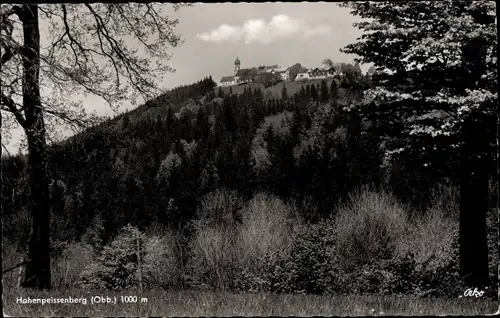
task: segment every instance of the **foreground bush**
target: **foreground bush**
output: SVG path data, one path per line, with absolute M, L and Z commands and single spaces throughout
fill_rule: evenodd
M 181 276 L 181 268 L 178 255 L 178 236 L 167 228 L 153 231 L 147 235 L 139 231 L 136 227 L 129 225 L 122 229 L 121 233 L 108 245 L 104 247 L 96 259 L 81 272 L 79 283 L 80 287 L 90 290 L 121 290 L 139 287 L 139 277 L 144 288 L 155 288 L 160 287 L 166 289 L 173 287 L 178 287 Z M 89 246 L 89 255 L 93 254 Z
M 182 268 L 179 256 L 180 242 L 176 233 L 168 229 L 163 229 L 162 233 L 157 233 L 147 238 L 145 242 L 145 254 L 142 266 L 142 270 L 145 288 L 155 288 L 160 287 L 164 289 L 170 289 L 179 287 L 182 274 Z
M 441 201 L 431 205 L 423 213 L 408 215 L 409 211 L 389 194 L 365 190 L 354 194 L 332 217 L 313 224 L 303 224 L 296 216 L 302 212 L 297 205 L 286 203 L 273 195 L 258 194 L 244 205 L 236 193 L 225 190 L 209 194 L 202 201 L 190 236 L 186 236 L 187 251 L 179 247 L 181 237 L 165 228 L 145 236 L 132 227 L 127 227 L 110 245 L 105 247 L 96 261 L 86 268 L 81 281 L 94 288 L 113 289 L 134 288 L 137 284 L 137 243 L 139 239 L 143 285 L 151 287 L 178 288 L 181 282 L 183 287 L 224 291 L 317 294 L 398 294 L 455 298 L 463 294 L 466 288 L 458 274 L 458 227 L 451 204 L 445 209 Z
M 394 256 L 398 242 L 402 239 L 408 224 L 408 210 L 396 200 L 394 196 L 384 192 L 380 193 L 366 189 L 351 194 L 348 202 L 339 208 L 335 217 L 335 224 L 336 242 L 341 268 L 347 271 L 353 270 L 367 264 L 389 259 Z
M 282 200 L 274 196 L 260 193 L 256 195 L 253 199 L 249 201 L 242 211 L 242 223 L 238 228 L 238 234 L 237 241 L 235 246 L 238 251 L 240 260 L 245 265 L 254 267 L 260 265 L 256 263 L 265 256 L 277 255 L 280 253 L 286 253 L 290 247 L 292 238 L 291 229 L 294 221 L 292 211 Z
M 282 254 L 278 262 L 268 263 L 269 267 L 274 266 L 269 275 L 270 285 L 271 292 L 287 293 L 323 294 L 339 290 L 336 284 L 336 280 L 339 274 L 339 270 L 336 257 L 337 255 L 335 247 L 335 234 L 331 222 L 321 222 L 317 224 L 304 226 L 297 226 L 294 231 L 294 241 L 293 246 L 288 254 Z
M 122 233 L 109 245 L 104 247 L 101 253 L 93 263 L 86 267 L 81 276 L 79 285 L 85 289 L 94 290 L 119 290 L 131 288 L 136 288 L 138 285 L 138 273 L 137 269 L 138 261 L 138 247 L 143 260 L 145 255 L 144 244 L 145 236 L 134 227 L 129 225 L 122 229 Z
M 83 272 L 85 268 L 91 264 L 94 256 L 92 246 L 84 243 L 73 243 L 65 247 L 57 258 L 53 259 L 51 263 L 52 283 L 54 288 L 71 288 L 77 283 L 81 273 Z
M 215 228 L 208 227 L 204 228 L 199 227 L 194 235 L 192 239 L 190 250 L 190 257 L 188 265 L 188 272 L 186 276 L 188 286 L 201 289 L 220 290 L 230 290 L 236 277 L 235 266 L 238 259 L 234 246 L 234 237 L 235 239 L 234 229 L 220 226 Z
M 382 193 L 364 191 L 353 195 L 350 202 L 341 208 L 336 217 L 318 223 L 294 227 L 291 240 L 292 244 L 288 253 L 266 254 L 263 258 L 261 271 L 244 270 L 237 280 L 246 284 L 240 284 L 243 290 L 282 293 L 333 294 L 409 294 L 421 296 L 436 296 L 458 297 L 466 289 L 458 274 L 458 229 L 450 211 L 440 210 L 436 204 L 421 216 L 409 220 L 408 211 L 396 200 L 392 196 Z
M 297 223 L 292 207 L 286 204 L 276 196 L 261 193 L 256 195 L 253 199 L 249 201 L 242 211 L 242 223 L 238 229 L 238 234 L 236 243 L 234 247 L 238 256 L 238 276 L 236 277 L 235 288 L 242 291 L 270 291 L 272 286 L 269 276 L 270 272 L 275 268 L 282 258 L 286 257 L 292 252 L 293 240 L 293 236 L 292 229 Z
M 235 276 L 235 264 L 238 258 L 234 247 L 236 224 L 240 222 L 240 210 L 243 204 L 243 201 L 236 192 L 228 189 L 218 189 L 207 194 L 202 198 L 196 213 L 196 219 L 191 222 L 192 228 L 194 232 L 188 248 L 188 253 L 187 272 L 184 278 L 188 286 L 203 289 L 225 290 L 230 289 L 233 284 Z
M 193 225 L 197 228 L 202 228 L 222 226 L 226 226 L 233 227 L 236 223 L 240 221 L 240 210 L 243 205 L 243 201 L 241 197 L 239 197 L 236 191 L 223 188 L 224 189 L 218 189 L 205 195 L 201 200 L 199 207 L 196 214 L 196 218 L 193 222 Z
M 254 280 L 267 270 L 266 263 L 273 263 L 280 254 L 287 253 L 291 242 L 292 211 L 285 203 L 275 196 L 264 194 L 258 194 L 241 209 L 234 211 L 240 201 L 233 195 L 222 195 L 219 191 L 219 195 L 213 195 L 216 199 L 210 204 L 206 201 L 201 205 L 207 210 L 199 212 L 200 219 L 194 222 L 196 231 L 192 239 L 189 266 L 189 284 L 194 287 L 221 290 L 239 290 L 248 291 L 256 289 L 258 284 Z M 207 222 L 206 215 L 213 215 L 214 211 L 223 215 L 238 215 L 241 222 L 227 222 L 230 217 L 222 218 L 209 218 L 219 222 Z M 217 207 L 225 207 L 221 210 Z

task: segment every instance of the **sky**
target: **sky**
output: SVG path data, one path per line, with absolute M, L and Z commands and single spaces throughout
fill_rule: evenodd
M 167 85 L 188 84 L 210 74 L 217 83 L 223 75 L 233 75 L 234 61 L 237 56 L 241 62 L 241 68 L 278 64 L 287 67 L 298 62 L 307 67 L 321 66 L 321 62 L 327 57 L 336 62 L 353 62 L 353 57 L 339 52 L 340 48 L 355 41 L 362 33 L 351 25 L 358 19 L 350 14 L 348 9 L 340 8 L 337 3 L 327 3 L 323 2 L 309 3 L 236 3 L 214 4 L 196 4 L 192 7 L 182 8 L 179 12 L 179 24 L 178 29 L 186 41 L 182 46 L 173 50 L 172 66 L 177 69 L 177 73 L 166 76 Z
M 218 83 L 223 76 L 233 75 L 234 61 L 238 57 L 241 62 L 241 68 L 279 64 L 285 68 L 299 62 L 306 67 L 320 67 L 323 60 L 329 58 L 334 62 L 353 62 L 354 57 L 341 53 L 339 49 L 350 43 L 355 42 L 362 32 L 351 25 L 359 19 L 350 14 L 348 9 L 339 7 L 337 3 L 315 2 L 285 3 L 270 2 L 266 3 L 197 3 L 190 7 L 184 7 L 175 13 L 172 9 L 171 17 L 180 20 L 176 30 L 185 41 L 182 45 L 171 49 L 173 56 L 169 63 L 177 72 L 165 74 L 161 86 L 166 89 L 195 82 L 209 75 Z M 83 106 L 91 112 L 95 110 L 102 115 L 114 114 L 102 99 L 94 96 L 82 97 Z M 11 153 L 16 153 L 23 133 L 21 129 L 11 131 L 12 138 L 6 146 Z M 122 106 L 122 110 L 133 109 L 131 104 Z M 366 72 L 367 66 L 362 65 L 362 69 Z M 65 131 L 64 135 L 71 134 Z

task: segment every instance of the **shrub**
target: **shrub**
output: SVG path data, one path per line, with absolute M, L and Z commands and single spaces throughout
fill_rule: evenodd
M 237 259 L 234 248 L 235 234 L 235 229 L 236 225 L 240 220 L 240 210 L 243 205 L 243 199 L 239 197 L 236 191 L 225 189 L 218 189 L 209 193 L 202 198 L 196 214 L 196 218 L 192 223 L 194 230 L 189 249 L 188 273 L 185 277 L 189 286 L 200 288 L 208 288 L 222 290 L 230 289 L 234 278 L 234 265 Z
M 235 288 L 242 291 L 270 291 L 269 271 L 273 269 L 276 264 L 282 257 L 286 257 L 289 253 L 293 243 L 292 228 L 296 220 L 292 208 L 277 197 L 267 194 L 259 193 L 242 209 L 242 223 L 238 229 L 237 239 L 234 246 L 235 252 L 237 256 L 237 269 L 238 273 L 235 284 Z
M 234 266 L 237 258 L 234 252 L 234 229 L 227 227 L 217 227 L 213 228 L 208 226 L 203 228 L 199 227 L 198 228 L 192 239 L 190 251 L 190 258 L 188 268 L 187 283 L 192 287 L 207 289 L 226 290 L 231 289 L 235 274 Z
M 255 266 L 257 261 L 267 255 L 274 255 L 281 251 L 287 251 L 291 242 L 291 235 L 290 231 L 293 214 L 289 206 L 285 205 L 282 200 L 274 196 L 260 193 L 250 200 L 246 206 L 242 211 L 242 223 L 238 230 L 237 246 L 236 246 L 239 256 L 239 260 L 249 266 Z
M 104 222 L 102 217 L 99 212 L 92 220 L 91 224 L 92 225 L 88 227 L 86 231 L 83 235 L 81 239 L 82 242 L 89 245 L 93 248 L 93 251 L 96 255 L 102 250 L 103 246 L 104 226 Z
M 448 212 L 434 206 L 426 211 L 423 215 L 416 217 L 409 225 L 405 234 L 397 244 L 398 256 L 403 257 L 411 251 L 415 259 L 418 263 L 429 261 L 429 266 L 439 267 L 451 261 L 455 252 L 452 247 L 453 243 L 458 237 L 458 222 L 452 218 L 447 216 Z
M 407 227 L 407 212 L 404 206 L 399 203 L 393 196 L 387 193 L 378 193 L 365 188 L 351 195 L 348 202 L 341 206 L 335 218 L 336 245 L 337 245 L 340 264 L 344 270 L 351 270 L 360 267 L 364 265 L 393 257 L 396 248 L 396 244 L 402 237 Z
M 243 199 L 239 197 L 236 191 L 225 189 L 218 189 L 207 194 L 202 198 L 197 212 L 196 219 L 192 224 L 197 228 L 201 228 L 223 226 L 234 226 L 239 219 L 240 218 L 239 211 L 243 205 Z
M 145 255 L 144 243 L 145 239 L 143 234 L 139 232 L 137 228 L 129 225 L 122 229 L 122 233 L 107 246 L 105 246 L 96 261 L 87 266 L 81 275 L 79 284 L 82 288 L 96 290 L 106 289 L 113 290 L 129 289 L 137 286 L 138 280 L 138 270 L 137 266 L 138 262 L 137 248 L 139 243 L 141 261 Z
M 296 226 L 294 229 L 294 237 L 293 246 L 288 254 L 281 254 L 278 260 L 268 264 L 268 266 L 273 268 L 269 279 L 271 282 L 270 287 L 271 291 L 281 293 L 298 293 L 319 294 L 331 292 L 336 286 L 335 278 L 337 274 L 334 232 L 331 222 L 321 222 L 317 224 L 304 226 Z
M 432 189 L 430 193 L 430 204 L 429 209 L 435 211 L 437 210 L 441 212 L 442 215 L 455 221 L 458 221 L 459 217 L 459 213 L 460 205 L 459 201 L 460 195 L 458 187 L 447 186 L 440 184 Z
M 23 207 L 18 209 L 16 213 L 11 215 L 2 215 L 2 238 L 9 241 L 21 243 L 18 246 L 18 250 L 26 243 L 28 242 L 30 236 L 31 222 L 31 214 L 28 208 Z
M 149 288 L 160 287 L 165 288 L 178 287 L 181 278 L 180 265 L 178 257 L 178 237 L 170 230 L 165 230 L 160 234 L 154 235 L 146 239 L 145 246 L 145 255 L 142 268 L 143 272 L 143 276 L 146 284 Z
M 72 243 L 62 250 L 61 254 L 56 258 L 52 260 L 51 265 L 52 280 L 54 288 L 67 288 L 74 287 L 73 285 L 77 282 L 79 277 L 86 267 L 91 264 L 93 257 L 93 250 L 90 245 L 82 243 Z
M 224 196 L 218 191 L 218 195 L 208 196 L 216 200 L 203 199 L 201 211 L 206 211 L 195 224 L 196 231 L 191 243 L 191 258 L 189 264 L 190 278 L 190 284 L 199 288 L 209 288 L 221 290 L 241 290 L 246 291 L 262 289 L 258 286 L 267 284 L 266 277 L 267 265 L 274 263 L 280 254 L 287 253 L 291 244 L 291 235 L 290 231 L 293 219 L 291 209 L 278 198 L 267 194 L 258 194 L 252 199 L 241 210 L 237 210 L 238 219 L 242 220 L 240 224 L 230 223 L 221 219 L 217 222 L 211 218 L 206 217 L 215 213 L 226 215 L 233 215 L 236 208 L 241 207 L 241 199 L 227 191 Z M 212 223 L 205 220 L 211 219 Z
M 466 288 L 464 282 L 460 279 L 458 268 L 458 240 L 455 240 L 451 249 L 451 256 L 446 262 L 442 259 L 436 260 L 437 256 L 432 256 L 424 261 L 420 261 L 415 258 L 414 254 L 410 252 L 402 258 L 399 258 L 387 264 L 386 268 L 396 275 L 396 279 L 393 283 L 392 293 L 412 294 L 421 297 L 428 296 L 457 298 Z

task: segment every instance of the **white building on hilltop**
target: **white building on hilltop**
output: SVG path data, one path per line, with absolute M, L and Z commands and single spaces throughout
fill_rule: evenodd
M 288 81 L 290 78 L 290 68 L 279 67 L 277 68 L 276 68 L 271 71 L 273 74 L 277 74 L 280 75 L 282 80 L 284 81 Z
M 223 76 L 219 84 L 219 86 L 224 87 L 232 86 L 237 84 L 237 83 L 234 76 Z
M 309 78 L 309 76 L 308 69 L 304 69 L 300 71 L 299 71 L 296 76 L 295 81 L 308 80 Z
M 336 74 L 336 70 L 332 67 L 330 68 L 323 68 L 305 69 L 301 70 L 297 75 L 295 81 L 305 80 L 320 79 L 333 78 Z

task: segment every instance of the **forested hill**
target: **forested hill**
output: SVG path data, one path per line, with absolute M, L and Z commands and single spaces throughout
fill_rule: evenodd
M 255 191 L 268 191 L 281 197 L 296 200 L 312 199 L 319 204 L 318 213 L 328 213 L 336 202 L 357 186 L 368 183 L 377 184 L 381 178 L 381 156 L 378 136 L 370 131 L 376 129 L 375 120 L 344 111 L 338 106 L 356 101 L 360 93 L 369 83 L 369 78 L 353 72 L 342 79 L 301 84 L 300 89 L 292 82 L 293 88 L 282 83 L 267 90 L 280 91 L 279 98 L 261 89 L 245 87 L 237 94 L 214 89 L 215 82 L 209 77 L 191 85 L 180 87 L 127 113 L 103 123 L 52 147 L 50 153 L 50 171 L 54 184 L 54 240 L 78 239 L 90 231 L 99 219 L 105 229 L 100 238 L 105 242 L 127 223 L 137 224 L 144 228 L 155 222 L 177 229 L 184 228 L 192 219 L 196 212 L 199 199 L 205 194 L 219 188 L 236 189 L 244 198 L 250 198 Z M 3 158 L 2 162 L 6 179 L 4 190 L 4 212 L 7 216 L 27 209 L 27 197 L 24 174 L 26 165 L 22 158 L 10 159 Z M 9 235 L 20 235 L 19 242 L 26 242 L 29 227 L 18 230 L 13 228 Z M 20 168 L 22 174 L 17 174 L 15 166 Z M 295 91 L 288 94 L 287 87 Z

